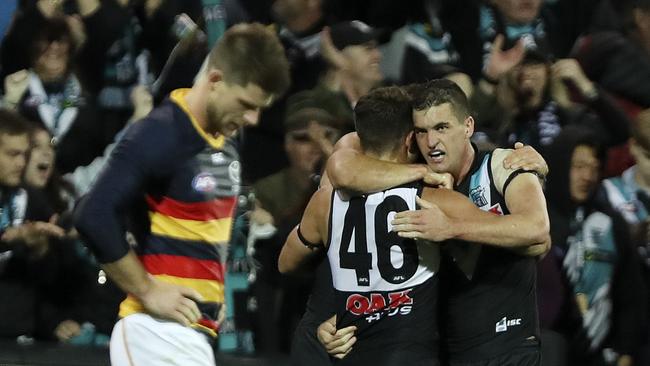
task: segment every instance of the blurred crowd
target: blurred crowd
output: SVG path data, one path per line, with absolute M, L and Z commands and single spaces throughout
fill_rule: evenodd
M 440 78 L 452 79 L 468 94 L 477 126 L 473 141 L 479 148 L 512 147 L 517 140 L 540 151 L 551 169 L 545 184 L 554 248 L 538 265 L 538 295 L 545 365 L 564 365 L 571 356 L 619 365 L 650 365 L 650 336 L 648 332 L 650 259 L 650 0 L 421 0 L 408 3 L 382 0 L 4 0 L 0 2 L 0 74 L 2 97 L 0 121 L 0 292 L 5 300 L 0 303 L 0 336 L 26 342 L 49 340 L 78 344 L 106 345 L 123 294 L 106 277 L 71 226 L 70 216 L 77 199 L 89 189 L 123 130 L 140 119 L 177 87 L 190 87 L 210 48 L 228 26 L 242 22 L 262 22 L 277 31 L 290 62 L 292 83 L 289 92 L 264 113 L 258 126 L 245 129 L 237 138 L 243 167 L 243 187 L 228 265 L 231 280 L 227 319 L 222 328 L 222 350 L 268 353 L 288 352 L 292 332 L 304 311 L 313 278 L 281 276 L 277 270 L 277 257 L 288 232 L 298 223 L 309 197 L 317 189 L 324 163 L 339 137 L 354 129 L 352 110 L 357 100 L 375 86 L 404 85 Z M 22 131 L 17 115 L 31 122 L 28 130 Z M 27 132 L 30 139 L 9 138 Z

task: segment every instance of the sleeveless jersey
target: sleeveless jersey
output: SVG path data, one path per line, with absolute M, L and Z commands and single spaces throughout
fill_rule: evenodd
M 456 361 L 470 361 L 486 359 L 502 354 L 522 344 L 527 337 L 539 335 L 536 303 L 536 258 L 520 256 L 510 251 L 492 246 L 461 242 L 453 242 L 447 248 L 443 262 L 442 279 L 446 301 L 442 306 L 442 315 L 445 322 L 445 335 L 450 358 Z M 456 190 L 465 194 L 481 209 L 499 215 L 509 214 L 504 198 L 495 185 L 492 167 L 492 153 L 477 153 L 474 162 L 468 176 Z
M 341 200 L 335 190 L 332 195 L 329 225 L 328 255 L 335 294 L 338 329 L 352 325 L 357 326 L 357 341 L 353 350 L 342 362 L 355 363 L 357 358 L 367 362 L 376 359 L 373 363 L 390 364 L 396 361 L 388 361 L 393 354 L 402 350 L 409 360 L 434 359 L 437 355 L 438 328 L 436 319 L 438 280 L 436 276 L 439 264 L 439 249 L 437 244 L 400 238 L 393 230 L 390 223 L 397 212 L 416 209 L 415 197 L 421 193 L 422 185 L 413 183 L 345 201 Z

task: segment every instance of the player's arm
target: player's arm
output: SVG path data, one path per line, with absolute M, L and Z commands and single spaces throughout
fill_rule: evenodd
M 546 243 L 548 239 L 548 222 L 544 200 L 540 203 L 543 207 L 543 215 L 533 218 L 529 215 L 516 213 L 509 215 L 500 216 L 479 209 L 463 195 L 449 190 L 433 189 L 424 189 L 423 194 L 423 199 L 419 199 L 420 210 L 398 212 L 393 221 L 393 230 L 403 237 L 440 241 L 452 238 L 508 248 L 524 248 Z M 537 177 L 531 174 L 525 174 L 538 186 Z M 527 186 L 522 178 L 520 185 L 520 190 Z M 540 221 L 530 223 L 528 219 Z M 536 207 L 532 202 L 531 206 Z M 535 229 L 530 228 L 535 225 Z
M 429 184 L 452 188 L 451 175 L 432 172 L 425 164 L 401 164 L 379 160 L 365 155 L 362 150 L 358 137 L 355 132 L 343 136 L 335 146 L 334 152 L 327 161 L 326 168 L 326 174 L 333 187 L 337 189 L 342 189 L 353 192 L 376 192 L 410 182 L 423 179 Z
M 327 237 L 327 221 L 332 191 L 331 187 L 323 187 L 316 191 L 312 196 L 304 212 L 300 223 L 289 234 L 281 251 L 278 262 L 278 268 L 281 273 L 295 272 L 304 266 L 305 263 L 316 253 L 324 248 Z
M 161 283 L 147 273 L 126 240 L 125 219 L 133 203 L 144 198 L 143 188 L 145 181 L 152 171 L 161 168 L 158 161 L 170 159 L 160 155 L 160 146 L 170 138 L 156 134 L 157 126 L 151 126 L 151 121 L 144 121 L 132 126 L 115 148 L 94 186 L 75 209 L 75 226 L 93 252 L 107 274 L 124 291 L 131 294 L 141 301 L 146 311 L 160 317 L 175 320 L 182 324 L 189 324 L 198 320 L 200 313 L 193 299 L 200 301 L 201 297 L 197 292 L 189 288 L 169 284 Z

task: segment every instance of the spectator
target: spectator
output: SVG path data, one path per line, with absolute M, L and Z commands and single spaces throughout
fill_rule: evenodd
M 102 123 L 94 107 L 93 100 L 84 93 L 78 80 L 73 72 L 74 63 L 73 50 L 75 46 L 68 26 L 64 19 L 55 17 L 47 20 L 32 44 L 32 66 L 29 71 L 23 70 L 8 76 L 5 82 L 6 87 L 5 104 L 16 104 L 19 112 L 28 119 L 41 123 L 52 134 L 57 154 L 56 166 L 58 171 L 65 173 L 80 165 L 88 164 L 95 156 L 99 155 L 105 144 L 102 132 Z
M 37 308 L 40 292 L 36 290 L 35 284 L 43 284 L 51 280 L 48 266 L 50 250 L 49 239 L 53 237 L 60 237 L 64 234 L 61 228 L 49 222 L 37 221 L 25 221 L 28 199 L 26 191 L 20 187 L 26 163 L 26 158 L 29 148 L 29 128 L 27 122 L 12 112 L 5 110 L 0 111 L 0 187 L 2 213 L 0 218 L 0 291 L 12 301 L 3 301 L 0 305 L 0 315 L 4 320 L 0 324 L 0 337 L 15 337 L 25 334 L 33 335 L 40 331 L 51 337 L 54 326 L 49 327 L 45 323 L 52 325 L 52 317 L 41 318 Z
M 597 82 L 605 89 L 643 108 L 650 108 L 650 0 L 626 0 L 622 1 L 612 2 L 614 9 L 618 9 L 618 13 L 608 14 L 609 18 L 619 16 L 623 21 L 623 32 L 609 31 L 596 32 L 580 38 L 574 49 L 575 56 L 580 62 L 589 78 Z
M 486 74 L 476 90 L 471 102 L 477 113 L 477 129 L 487 134 L 491 140 L 502 146 L 509 146 L 518 141 L 531 145 L 542 153 L 565 126 L 576 124 L 592 129 L 601 135 L 607 137 L 606 145 L 611 146 L 624 143 L 628 136 L 628 118 L 612 99 L 585 76 L 578 63 L 572 59 L 563 59 L 552 63 L 547 55 L 538 50 L 528 50 L 524 52 L 522 46 L 517 46 L 513 49 L 505 52 L 499 49 L 503 38 L 499 37 L 495 42 L 486 71 Z M 569 98 L 570 92 L 574 90 L 582 104 L 573 103 Z
M 540 316 L 542 328 L 549 329 L 562 335 L 569 346 L 569 365 L 632 365 L 631 356 L 641 342 L 641 331 L 645 326 L 645 288 L 641 276 L 640 267 L 623 219 L 596 199 L 604 157 L 604 150 L 593 133 L 571 126 L 563 130 L 548 149 L 547 160 L 551 168 L 547 184 L 547 199 L 549 210 L 553 248 L 540 267 L 539 286 Z M 542 350 L 547 356 L 554 351 L 547 348 Z
M 289 343 L 297 322 L 302 314 L 311 285 L 311 279 L 292 279 L 280 277 L 277 268 L 277 262 L 280 250 L 286 236 L 299 221 L 306 204 L 318 186 L 322 165 L 333 149 L 333 144 L 339 137 L 335 119 L 325 111 L 313 108 L 307 108 L 294 111 L 285 119 L 285 150 L 290 163 L 288 167 L 255 183 L 254 190 L 260 205 L 255 209 L 252 219 L 259 224 L 269 223 L 276 227 L 275 235 L 265 240 L 258 240 L 256 244 L 256 257 L 262 266 L 255 288 L 257 293 L 259 308 L 258 313 L 263 316 L 258 323 L 257 345 L 261 351 L 288 351 Z M 279 329 L 283 329 L 282 333 L 278 335 Z

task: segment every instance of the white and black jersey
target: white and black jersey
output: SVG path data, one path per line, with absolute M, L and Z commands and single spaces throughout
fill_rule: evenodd
M 522 256 L 501 248 L 464 242 L 452 242 L 444 249 L 441 280 L 443 284 L 441 312 L 444 325 L 447 350 L 452 361 L 464 361 L 483 360 L 501 355 L 523 344 L 530 337 L 538 337 L 538 317 L 536 305 L 536 258 Z M 499 215 L 509 214 L 504 197 L 507 186 L 518 172 L 503 169 L 502 159 L 507 155 L 505 150 L 498 149 L 490 153 L 477 153 L 468 177 L 456 189 L 466 195 L 481 209 Z
M 357 326 L 357 341 L 352 352 L 341 361 L 345 363 L 353 363 L 390 365 L 394 364 L 435 362 L 437 355 L 438 329 L 436 317 L 438 284 L 437 274 L 440 260 L 438 244 L 401 238 L 392 230 L 391 221 L 397 212 L 416 209 L 416 197 L 422 190 L 421 184 L 413 183 L 372 194 L 353 198 L 347 201 L 342 200 L 337 192 L 333 192 L 329 225 L 328 254 L 335 293 L 338 329 L 352 325 Z

